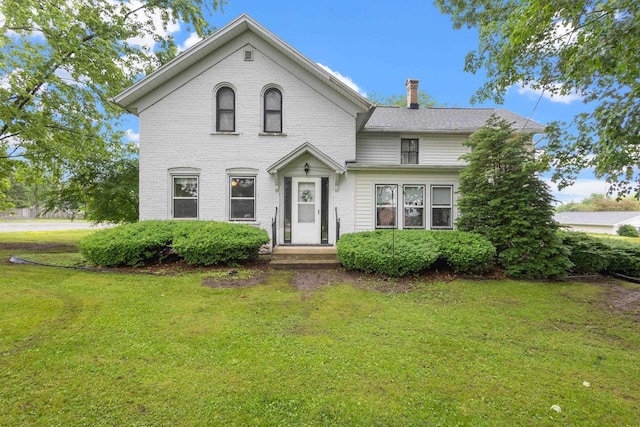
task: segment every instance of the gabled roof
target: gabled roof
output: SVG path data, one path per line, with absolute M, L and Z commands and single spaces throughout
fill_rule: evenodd
M 640 211 L 605 211 L 591 212 L 572 211 L 554 214 L 554 220 L 561 224 L 602 225 L 607 225 L 612 226 L 640 218 Z
M 214 51 L 246 31 L 250 31 L 307 71 L 328 85 L 356 105 L 365 110 L 369 110 L 373 105 L 370 101 L 340 81 L 335 77 L 307 58 L 254 20 L 247 15 L 243 14 L 211 35 L 176 57 L 119 94 L 113 100 L 116 104 L 126 109 L 137 100 L 159 87 L 189 67 L 201 60 Z
M 267 168 L 268 173 L 273 174 L 278 173 L 278 171 L 292 162 L 301 156 L 308 153 L 317 159 L 327 167 L 332 170 L 337 174 L 342 174 L 346 172 L 346 169 L 330 157 L 314 146 L 310 142 L 306 142 L 289 153 Z
M 533 121 L 504 109 L 486 108 L 426 108 L 412 109 L 404 107 L 377 106 L 375 110 L 363 129 L 364 132 L 389 132 L 442 133 L 472 133 L 484 125 L 493 114 L 512 123 L 514 130 L 521 132 L 543 133 L 545 127 Z

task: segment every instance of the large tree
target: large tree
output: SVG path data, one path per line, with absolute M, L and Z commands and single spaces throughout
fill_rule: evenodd
M 569 269 L 570 263 L 557 235 L 558 225 L 553 219 L 552 197 L 546 184 L 537 177 L 539 164 L 535 159 L 531 144 L 531 135 L 515 133 L 509 123 L 494 116 L 481 128 L 472 134 L 466 143 L 472 150 L 462 157 L 469 164 L 460 174 L 458 206 L 460 213 L 457 223 L 459 230 L 476 232 L 488 238 L 496 248 L 498 262 L 510 276 L 524 278 L 563 277 Z
M 474 96 L 473 101 L 492 99 L 501 102 L 508 88 L 518 85 L 555 96 L 580 96 L 587 105 L 586 112 L 576 115 L 571 123 L 553 122 L 548 129 L 547 158 L 551 166 L 555 167 L 554 179 L 558 180 L 561 187 L 570 183 L 583 168 L 594 167 L 596 176 L 607 179 L 612 185 L 611 189 L 621 194 L 633 193 L 637 198 L 640 194 L 640 176 L 638 166 L 640 162 L 640 51 L 640 2 L 633 0 L 560 0 L 543 2 L 522 0 L 435 0 L 442 12 L 451 15 L 455 28 L 468 27 L 477 29 L 479 34 L 479 48 L 466 56 L 465 70 L 474 73 L 484 68 L 488 79 Z
M 110 159 L 127 157 L 127 149 L 123 145 L 118 120 L 124 112 L 109 100 L 144 74 L 174 57 L 179 50 L 172 34 L 183 26 L 201 38 L 212 32 L 204 14 L 215 11 L 225 0 L 0 0 L 0 171 L 9 169 L 14 160 L 25 162 L 33 169 L 62 180 L 67 179 L 86 166 L 86 159 L 102 159 L 101 165 Z

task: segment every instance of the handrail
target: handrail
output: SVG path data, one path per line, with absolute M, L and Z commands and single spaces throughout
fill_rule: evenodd
M 275 209 L 275 213 L 273 218 L 272 219 L 272 225 L 271 223 L 272 229 L 272 249 L 274 249 L 277 245 L 277 222 L 278 208 L 276 205 Z
M 338 211 L 336 206 L 335 208 L 336 226 L 336 245 L 338 241 L 340 236 L 340 219 L 338 216 Z

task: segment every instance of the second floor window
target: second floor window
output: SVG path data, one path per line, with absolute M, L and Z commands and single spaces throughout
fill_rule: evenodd
M 277 88 L 271 88 L 264 92 L 264 132 L 275 133 L 282 133 L 282 94 Z
M 418 164 L 418 139 L 401 139 L 401 164 Z
M 230 87 L 221 87 L 216 94 L 216 132 L 235 132 L 235 93 Z

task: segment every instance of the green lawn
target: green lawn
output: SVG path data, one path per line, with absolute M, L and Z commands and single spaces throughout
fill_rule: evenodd
M 569 282 L 552 283 L 504 281 L 402 282 L 401 293 L 375 291 L 394 288 L 398 282 L 367 278 L 320 287 L 314 290 L 298 290 L 290 284 L 293 273 L 269 271 L 263 282 L 248 287 L 220 288 L 204 286 L 203 282 L 219 273 L 208 271 L 172 276 L 95 273 L 64 269 L 8 264 L 8 258 L 23 237 L 0 233 L 0 425 L 360 425 L 364 426 L 495 425 L 637 425 L 640 412 L 640 327 L 637 311 L 627 313 L 606 306 L 607 289 L 594 284 Z M 82 233 L 40 233 L 39 239 L 72 245 Z M 549 409 L 556 403 L 562 408 L 561 414 Z M 614 282 L 636 291 L 639 286 Z M 254 272 L 241 271 L 239 276 L 246 277 Z

